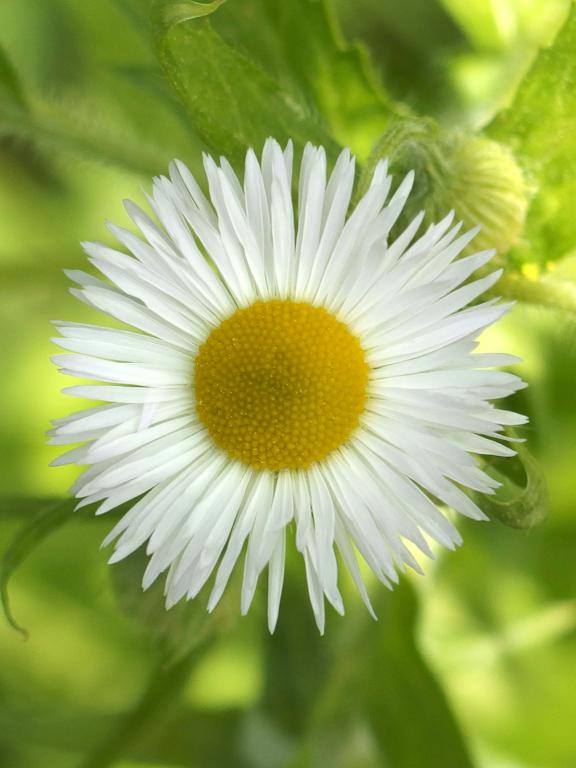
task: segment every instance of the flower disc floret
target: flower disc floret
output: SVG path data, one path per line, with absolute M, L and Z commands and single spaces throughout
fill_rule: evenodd
M 357 426 L 365 404 L 369 370 L 359 340 L 339 321 L 323 308 L 302 302 L 271 300 L 240 309 L 214 329 L 201 347 L 195 365 L 194 385 L 198 415 L 214 440 L 229 456 L 258 469 L 303 469 L 324 458 L 347 440 Z

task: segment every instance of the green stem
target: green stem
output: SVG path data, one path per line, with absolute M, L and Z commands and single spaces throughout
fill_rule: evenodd
M 82 764 L 82 768 L 110 768 L 129 750 L 131 746 L 137 744 L 148 735 L 151 730 L 158 731 L 163 725 L 179 701 L 187 683 L 192 669 L 202 652 L 202 648 L 195 647 L 195 651 L 169 667 L 161 663 L 153 673 L 147 688 L 137 706 L 123 721 L 109 739 L 99 746 L 87 760 Z
M 576 284 L 566 281 L 562 281 L 549 277 L 544 277 L 537 280 L 532 280 L 520 274 L 509 273 L 502 276 L 492 291 L 501 297 L 513 299 L 525 303 L 555 309 L 563 310 L 576 315 Z
M 63 497 L 35 497 L 13 496 L 0 496 L 0 519 L 13 519 L 23 521 L 40 512 L 52 505 L 68 503 L 71 510 L 73 509 L 77 501 L 73 499 L 68 500 Z
M 301 735 L 300 742 L 297 750 L 288 763 L 288 768 L 310 768 L 316 764 L 315 751 L 321 734 L 328 735 L 335 724 L 343 722 L 350 713 L 356 711 L 355 700 L 357 693 L 357 682 L 362 664 L 362 656 L 350 651 L 362 643 L 361 639 L 375 623 L 363 606 L 353 618 L 353 628 L 349 634 L 344 652 L 338 657 L 337 662 L 325 673 L 322 687 L 318 692 L 306 721 L 304 731 Z
M 118 140 L 106 134 L 106 129 L 102 126 L 96 126 L 98 133 L 88 121 L 56 110 L 51 104 L 48 110 L 43 104 L 34 114 L 18 107 L 3 105 L 0 114 L 0 136 L 6 135 L 30 141 L 48 150 L 83 157 L 89 160 L 113 165 L 138 174 L 148 176 L 154 175 L 167 164 L 167 159 L 160 149 L 148 146 L 131 136 Z

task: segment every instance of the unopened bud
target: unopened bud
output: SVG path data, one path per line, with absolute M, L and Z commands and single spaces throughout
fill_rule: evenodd
M 411 219 L 419 210 L 424 209 L 428 223 L 441 219 L 449 210 L 454 209 L 457 219 L 463 220 L 467 228 L 481 224 L 482 229 L 473 242 L 474 250 L 494 248 L 501 254 L 507 253 L 522 237 L 530 194 L 523 172 L 509 149 L 495 141 L 479 136 L 470 136 L 460 132 L 444 133 L 430 120 L 406 120 L 396 124 L 382 138 L 377 148 L 378 156 L 389 158 L 391 171 L 399 177 L 413 168 L 416 174 L 415 189 L 405 215 Z

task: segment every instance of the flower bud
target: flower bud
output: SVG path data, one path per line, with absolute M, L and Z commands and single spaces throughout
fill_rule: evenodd
M 410 219 L 423 208 L 428 223 L 441 219 L 449 210 L 454 209 L 458 220 L 463 220 L 466 228 L 481 224 L 482 229 L 473 242 L 473 249 L 494 248 L 503 255 L 519 242 L 523 232 L 530 192 L 523 173 L 510 150 L 497 142 L 480 136 L 470 136 L 460 132 L 442 133 L 436 124 L 428 120 L 406 120 L 396 124 L 383 137 L 377 148 L 378 156 L 389 158 L 391 171 L 399 177 L 413 168 L 416 174 L 415 191 L 406 214 Z

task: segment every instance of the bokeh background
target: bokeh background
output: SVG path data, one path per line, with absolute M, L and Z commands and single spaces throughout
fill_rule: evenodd
M 304 766 L 346 768 L 575 768 L 576 601 L 574 471 L 576 464 L 576 314 L 520 303 L 484 343 L 523 357 L 519 372 L 531 385 L 515 404 L 531 416 L 525 435 L 547 478 L 550 495 L 549 519 L 530 530 L 517 530 L 498 523 L 461 522 L 465 546 L 426 565 L 426 577 L 409 577 L 394 595 L 374 586 L 381 621 L 367 620 L 350 591 L 348 617 L 330 616 L 325 639 L 316 635 L 298 562 L 291 563 L 278 632 L 270 639 L 259 604 L 246 619 L 235 619 L 235 603 L 215 628 L 206 629 L 202 605 L 163 615 L 157 593 L 142 599 L 138 587 L 141 559 L 110 568 L 100 545 L 111 521 L 79 513 L 44 537 L 36 532 L 2 567 L 20 564 L 7 586 L 15 618 L 29 631 L 26 639 L 6 622 L 0 628 L 0 764 L 5 768 L 64 768 L 114 765 L 120 768 L 272 768 Z M 84 268 L 79 240 L 109 240 L 104 220 L 129 225 L 120 201 L 127 196 L 141 203 L 150 177 L 177 155 L 197 170 L 204 141 L 161 76 L 147 22 L 147 2 L 137 0 L 0 0 L 0 455 L 0 537 L 5 550 L 26 521 L 66 493 L 75 471 L 47 466 L 59 451 L 44 442 L 49 420 L 77 409 L 79 403 L 59 393 L 65 382 L 50 364 L 52 320 L 91 317 L 70 295 L 63 268 Z M 341 0 L 336 9 L 344 38 L 361 40 L 387 95 L 447 127 L 480 128 L 508 102 L 542 46 L 551 44 L 569 14 L 569 0 Z M 549 269 L 567 281 L 576 279 L 576 243 L 562 241 L 562 259 L 523 246 L 522 274 L 529 277 Z M 365 160 L 380 120 L 368 111 L 347 127 L 353 147 Z M 546 124 L 545 103 L 534 119 Z

